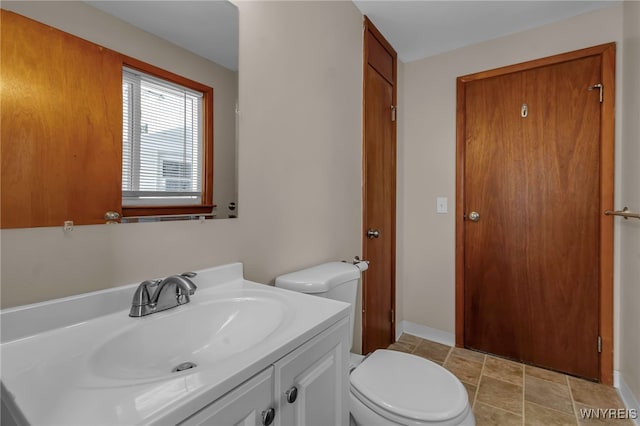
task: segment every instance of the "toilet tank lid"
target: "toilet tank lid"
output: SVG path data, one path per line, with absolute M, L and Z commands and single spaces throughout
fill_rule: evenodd
M 323 293 L 328 291 L 337 286 L 360 278 L 360 269 L 356 266 L 350 263 L 342 262 L 331 262 L 290 273 L 277 277 L 274 286 L 304 293 Z

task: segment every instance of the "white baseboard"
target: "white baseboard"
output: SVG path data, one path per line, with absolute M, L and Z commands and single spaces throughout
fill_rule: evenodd
M 425 339 L 450 346 L 455 346 L 455 335 L 451 333 L 407 321 L 400 321 L 396 326 L 396 338 L 399 338 L 403 332 Z
M 619 395 L 626 408 L 630 410 L 635 410 L 636 418 L 631 420 L 636 426 L 640 426 L 640 404 L 638 400 L 626 383 L 623 376 L 621 375 L 619 371 L 614 371 L 614 385 L 617 389 Z

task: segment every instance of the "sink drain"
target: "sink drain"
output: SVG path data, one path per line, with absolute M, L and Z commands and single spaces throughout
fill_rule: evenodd
M 190 369 L 194 368 L 198 365 L 196 363 L 190 362 L 184 362 L 173 368 L 172 372 L 179 372 Z

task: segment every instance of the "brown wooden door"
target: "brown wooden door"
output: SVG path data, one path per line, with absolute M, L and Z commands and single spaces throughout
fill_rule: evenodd
M 3 61 L 2 69 L 1 132 L 1 228 L 20 228 L 40 226 L 62 226 L 64 221 L 71 220 L 77 225 L 105 223 L 104 215 L 108 211 L 121 212 L 122 98 L 122 57 L 117 53 L 11 12 L 1 10 L 2 32 L 1 54 Z
M 590 86 L 601 83 L 601 56 L 595 55 L 472 81 L 465 84 L 464 229 L 464 342 L 467 347 L 588 378 L 599 379 L 599 357 L 598 348 L 600 296 L 601 150 L 601 104 L 598 90 L 589 90 Z
M 396 129 L 394 115 L 394 109 L 396 94 L 396 53 L 367 19 L 365 21 L 364 107 L 364 141 L 363 145 L 364 181 L 364 216 L 363 257 L 370 261 L 369 268 L 363 275 L 363 353 L 367 353 L 379 348 L 385 348 L 394 341 L 395 269 L 395 211 Z M 371 236 L 367 236 L 367 231 L 371 231 Z

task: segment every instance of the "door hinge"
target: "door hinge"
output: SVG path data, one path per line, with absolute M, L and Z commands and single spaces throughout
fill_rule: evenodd
M 598 89 L 599 91 L 599 102 L 602 103 L 603 101 L 603 85 L 600 83 L 593 85 L 588 87 L 588 90 L 591 91 Z
M 597 341 L 597 349 L 598 353 L 601 353 L 602 351 L 602 340 L 601 336 L 598 336 Z
M 397 107 L 393 105 L 391 105 L 391 121 L 394 122 L 396 121 L 396 117 Z
M 391 319 L 391 323 L 395 323 L 395 313 L 394 309 L 391 309 L 390 314 Z

